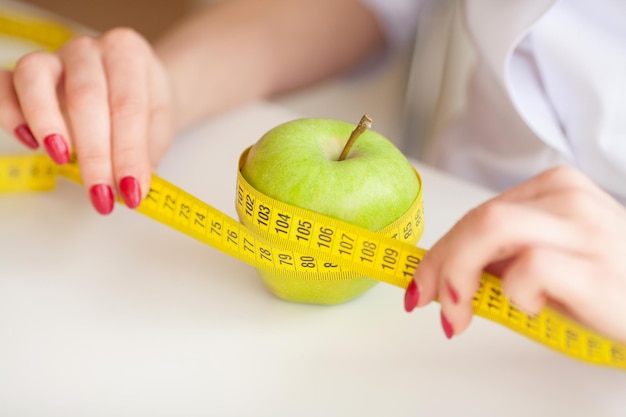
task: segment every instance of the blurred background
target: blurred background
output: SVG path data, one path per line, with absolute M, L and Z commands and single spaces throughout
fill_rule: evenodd
M 103 31 L 116 26 L 128 26 L 133 28 L 152 41 L 161 32 L 173 22 L 196 7 L 206 4 L 214 3 L 220 0 L 111 0 L 101 1 L 79 0 L 23 0 L 24 3 L 28 3 L 70 19 L 97 31 Z

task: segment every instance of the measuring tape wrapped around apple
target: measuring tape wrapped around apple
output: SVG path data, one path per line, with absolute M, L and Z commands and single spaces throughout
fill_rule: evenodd
M 297 129 L 331 131 L 334 138 L 354 138 L 363 132 L 363 123 L 355 128 L 347 123 L 323 120 L 300 120 L 276 127 L 241 155 L 235 197 L 239 222 L 154 174 L 148 195 L 137 211 L 255 267 L 266 284 L 278 297 L 294 301 L 333 304 L 352 298 L 366 291 L 379 281 L 406 288 L 426 251 L 415 246 L 423 230 L 421 181 L 417 173 L 393 145 L 381 136 L 370 131 L 364 133 L 352 150 L 367 158 L 368 148 L 374 148 L 377 155 L 390 154 L 389 163 L 377 165 L 364 164 L 363 169 L 392 170 L 384 174 L 393 179 L 383 186 L 387 197 L 371 199 L 359 210 L 352 210 L 349 193 L 344 186 L 341 196 L 328 194 L 326 190 L 310 188 L 301 184 L 312 184 L 310 177 L 320 175 L 314 170 L 293 168 L 301 166 L 302 160 L 283 160 L 276 165 L 270 137 L 280 138 L 282 146 L 303 146 L 301 138 L 288 145 L 287 126 L 293 133 L 293 123 L 298 123 Z M 580 360 L 626 370 L 626 346 L 598 335 L 546 307 L 539 315 L 529 316 L 513 306 L 504 295 L 498 278 L 484 274 L 473 302 L 474 313 L 505 326 L 556 351 Z M 57 166 L 45 155 L 0 156 L 0 193 L 52 190 L 59 175 L 80 183 L 80 170 L 75 160 L 63 166 Z M 16 15 L 0 10 L 0 34 L 33 41 L 48 49 L 55 49 L 71 37 L 73 32 L 62 25 L 24 15 Z M 344 147 L 343 141 L 329 140 L 316 164 L 353 164 L 356 160 L 330 161 L 328 155 L 337 155 Z M 337 180 L 337 176 L 322 179 L 322 184 Z M 306 200 L 307 209 L 295 205 Z M 293 149 L 292 156 L 304 154 Z

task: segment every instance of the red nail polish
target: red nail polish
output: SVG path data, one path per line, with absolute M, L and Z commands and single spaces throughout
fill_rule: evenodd
M 447 338 L 450 339 L 452 338 L 454 334 L 454 330 L 451 324 L 445 316 L 443 312 L 441 310 L 440 315 L 442 327 Z
M 113 209 L 114 203 L 113 193 L 111 188 L 107 185 L 103 184 L 98 184 L 91 187 L 90 192 L 90 198 L 93 205 L 97 211 L 101 214 L 105 215 L 111 213 Z
M 418 285 L 417 287 L 416 281 L 412 279 L 407 288 L 405 294 L 404 303 L 406 312 L 410 312 L 418 305 L 420 295 Z
M 446 285 L 448 292 L 449 295 L 454 304 L 458 304 L 459 300 L 459 298 L 458 294 L 455 289 L 451 286 L 449 282 L 446 282 Z
M 62 165 L 69 161 L 69 150 L 67 145 L 61 136 L 57 134 L 52 134 L 47 136 L 44 140 L 44 145 L 47 152 L 50 156 L 57 164 Z
M 123 178 L 120 182 L 120 192 L 123 199 L 125 203 L 129 208 L 133 209 L 139 206 L 141 201 L 141 193 L 139 183 L 135 177 L 128 176 Z
M 14 133 L 17 138 L 25 145 L 31 149 L 38 149 L 39 145 L 31 131 L 29 127 L 25 124 L 22 124 L 15 128 Z

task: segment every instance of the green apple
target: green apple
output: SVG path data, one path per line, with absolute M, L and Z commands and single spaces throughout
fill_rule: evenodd
M 401 152 L 383 136 L 371 130 L 364 131 L 351 147 L 345 159 L 339 160 L 348 139 L 358 135 L 353 124 L 331 119 L 298 119 L 280 125 L 267 132 L 250 150 L 241 170 L 243 177 L 255 188 L 265 194 L 278 200 L 354 224 L 374 231 L 383 228 L 397 219 L 408 210 L 416 197 L 420 186 L 412 166 Z M 377 281 L 368 277 L 357 277 L 353 279 L 329 282 L 319 280 L 285 278 L 262 271 L 258 271 L 265 284 L 278 297 L 289 301 L 322 304 L 334 304 L 343 302 L 364 293 L 375 285 Z

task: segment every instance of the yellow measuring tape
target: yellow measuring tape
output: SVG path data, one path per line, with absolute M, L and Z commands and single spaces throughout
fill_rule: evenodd
M 236 191 L 236 208 L 241 221 L 232 218 L 157 176 L 153 175 L 148 195 L 137 209 L 141 213 L 262 270 L 278 274 L 288 279 L 292 278 L 337 281 L 363 275 L 403 288 L 407 286 L 426 251 L 414 246 L 423 229 L 421 186 L 419 193 L 413 204 L 401 218 L 377 233 L 272 199 L 252 187 L 239 172 Z M 501 324 L 543 345 L 576 359 L 626 370 L 626 346 L 598 335 L 557 313 L 547 308 L 537 316 L 529 316 L 513 306 L 504 295 L 498 279 L 483 273 L 480 288 L 473 299 L 473 309 L 475 314 Z M 75 160 L 59 168 L 45 155 L 0 157 L 0 192 L 41 191 L 52 190 L 59 175 L 80 183 L 80 170 Z M 38 39 L 45 36 L 32 34 L 37 31 L 68 30 L 51 24 L 38 26 L 40 22 L 12 17 L 0 11 L 0 23 L 12 19 L 10 35 Z M 240 167 L 247 154 L 247 149 L 241 156 Z M 56 39 L 66 39 L 59 35 Z

